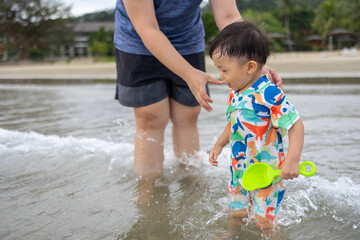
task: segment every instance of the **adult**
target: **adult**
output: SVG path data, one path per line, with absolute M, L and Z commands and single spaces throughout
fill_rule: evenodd
M 199 137 L 197 127 L 197 119 L 202 107 L 208 111 L 213 110 L 209 104 L 213 102 L 208 94 L 207 83 L 222 84 L 222 82 L 205 73 L 204 47 L 204 30 L 201 18 L 201 0 L 117 0 L 114 41 L 116 49 L 117 75 L 117 88 L 116 97 L 122 105 L 133 107 L 136 121 L 136 130 L 134 160 L 134 170 L 137 175 L 153 178 L 161 172 L 164 158 L 163 147 L 165 127 L 170 119 L 173 123 L 172 129 L 173 147 L 175 156 L 180 157 L 184 154 L 191 155 L 199 150 Z M 236 21 L 243 21 L 237 9 L 235 0 L 209 0 L 217 26 L 221 30 L 227 25 Z M 281 79 L 272 70 L 265 66 L 263 71 L 270 74 L 274 82 L 281 86 Z

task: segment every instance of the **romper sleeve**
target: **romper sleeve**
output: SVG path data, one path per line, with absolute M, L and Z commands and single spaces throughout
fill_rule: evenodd
M 276 85 L 271 85 L 265 89 L 264 93 L 264 97 L 265 103 L 270 110 L 271 117 L 270 115 L 272 125 L 276 128 L 281 128 L 287 130 L 289 130 L 300 117 L 294 106 L 289 102 L 286 96 Z
M 227 122 L 231 122 L 230 121 L 231 112 L 234 110 L 234 106 L 232 105 L 232 101 L 234 97 L 234 90 L 231 89 L 228 96 L 227 103 L 227 108 L 226 112 Z

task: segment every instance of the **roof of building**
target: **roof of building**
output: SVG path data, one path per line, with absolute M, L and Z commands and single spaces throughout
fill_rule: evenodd
M 74 32 L 89 33 L 98 31 L 101 27 L 103 27 L 105 31 L 114 30 L 114 22 L 79 22 L 81 23 L 69 24 L 71 26 L 72 24 Z

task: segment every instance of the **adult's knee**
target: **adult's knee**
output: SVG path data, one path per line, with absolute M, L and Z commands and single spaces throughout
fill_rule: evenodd
M 168 115 L 155 112 L 147 111 L 135 111 L 135 116 L 137 128 L 139 128 L 145 131 L 147 130 L 158 129 L 165 129 L 166 126 L 169 120 L 169 116 Z
M 198 118 L 200 112 L 200 108 L 198 107 L 188 107 L 187 111 L 179 112 L 180 111 L 174 112 L 174 110 L 171 114 L 171 120 L 173 124 L 181 127 L 192 126 L 197 124 Z

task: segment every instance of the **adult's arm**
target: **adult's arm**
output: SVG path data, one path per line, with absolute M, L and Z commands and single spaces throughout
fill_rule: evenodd
M 214 16 L 215 22 L 217 26 L 220 31 L 225 27 L 230 24 L 237 21 L 241 21 L 243 20 L 238 10 L 235 0 L 210 0 L 209 2 Z
M 200 105 L 208 111 L 211 111 L 212 109 L 209 103 L 213 102 L 206 92 L 206 83 L 208 82 L 216 84 L 222 84 L 222 82 L 212 77 L 208 74 L 193 67 L 179 54 L 168 39 L 161 31 L 156 18 L 153 0 L 123 0 L 124 4 L 129 17 L 136 31 L 149 51 L 162 63 L 174 73 L 183 79 L 188 85 Z
M 240 13 L 239 12 L 235 0 L 209 0 L 210 3 L 216 24 L 220 31 L 225 27 L 230 24 L 237 21 L 241 21 L 243 20 Z M 268 75 L 270 80 L 276 84 L 277 86 L 282 87 L 282 80 L 276 72 L 272 69 L 266 65 L 265 65 L 262 70 L 262 74 L 264 74 Z

